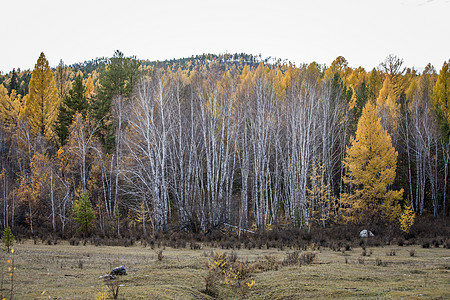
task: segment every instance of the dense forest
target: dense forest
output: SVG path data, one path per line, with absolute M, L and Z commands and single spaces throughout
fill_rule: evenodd
M 207 231 L 225 224 L 248 230 L 265 230 L 274 226 L 289 228 L 328 227 L 343 223 L 372 224 L 383 222 L 399 225 L 405 232 L 419 216 L 448 216 L 450 141 L 450 62 L 445 62 L 439 71 L 428 64 L 421 73 L 404 65 L 401 58 L 390 55 L 375 69 L 351 68 L 344 57 L 338 57 L 328 67 L 314 63 L 297 66 L 288 62 L 244 54 L 204 55 L 160 62 L 138 60 L 116 51 L 112 58 L 99 58 L 67 67 L 62 60 L 56 68 L 51 68 L 44 54 L 40 55 L 33 70 L 14 70 L 0 77 L 0 226 L 33 235 L 40 231 L 54 232 L 66 236 L 74 233 L 120 235 L 125 229 L 142 231 L 144 235 L 152 235 L 159 231 L 178 230 Z

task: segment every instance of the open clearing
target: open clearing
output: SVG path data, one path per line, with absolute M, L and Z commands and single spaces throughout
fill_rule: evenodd
M 120 277 L 119 299 L 213 299 L 205 292 L 205 278 L 208 272 L 206 264 L 209 260 L 211 251 L 232 253 L 228 250 L 204 247 L 200 250 L 144 247 L 139 245 L 131 247 L 121 247 L 84 245 L 72 246 L 65 242 L 54 245 L 34 244 L 31 240 L 15 245 L 14 299 L 95 299 L 105 287 L 99 276 L 109 273 L 112 268 L 122 265 L 127 269 L 128 275 Z M 332 251 L 328 249 L 315 249 L 316 259 L 313 264 L 298 266 L 281 266 L 276 270 L 251 274 L 251 280 L 255 281 L 254 286 L 243 291 L 237 287 L 220 283 L 217 298 L 280 299 L 323 298 L 357 298 L 450 299 L 450 250 L 442 248 L 423 249 L 418 246 L 397 247 L 388 246 L 365 249 L 370 256 L 361 256 L 362 248 L 357 248 L 347 251 Z M 251 262 L 268 254 L 282 261 L 292 249 L 251 249 L 234 250 L 239 260 Z M 2 278 L 2 294 L 9 295 L 7 291 L 10 287 L 10 277 L 5 274 Z M 1 263 L 3 274 L 7 273 L 9 255 L 2 252 Z M 159 262 L 157 252 L 162 249 L 163 258 Z M 410 256 L 410 250 L 414 250 L 414 256 Z M 396 256 L 389 256 L 392 250 Z

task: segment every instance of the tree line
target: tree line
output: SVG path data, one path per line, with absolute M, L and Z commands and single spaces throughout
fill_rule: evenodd
M 404 67 L 401 58 L 391 55 L 369 73 L 362 68 L 350 68 L 345 58 L 339 57 L 328 67 L 314 63 L 297 66 L 279 61 L 272 63 L 243 55 L 204 56 L 188 61 L 150 64 L 116 51 L 113 57 L 85 63 L 89 72 L 81 73 L 82 63 L 71 69 L 62 62 L 53 71 L 42 52 L 31 74 L 27 89 L 19 90 L 11 76 L 0 85 L 0 221 L 2 226 L 26 228 L 32 234 L 42 229 L 63 233 L 79 228 L 84 232 L 120 233 L 123 228 L 139 228 L 145 235 L 173 228 L 200 231 L 210 230 L 226 223 L 242 228 L 265 229 L 275 226 L 299 227 L 324 226 L 348 222 L 373 224 L 382 221 L 406 224 L 414 214 L 448 215 L 448 170 L 450 154 L 450 79 L 449 62 L 445 62 L 439 73 L 429 64 L 420 75 L 416 70 Z

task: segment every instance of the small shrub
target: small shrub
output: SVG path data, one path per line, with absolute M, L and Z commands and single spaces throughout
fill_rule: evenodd
M 415 256 L 415 250 L 413 249 L 412 248 L 409 252 L 409 253 L 411 257 Z
M 376 266 L 385 266 L 388 264 L 385 262 L 383 263 L 381 258 L 376 258 Z
M 157 257 L 158 261 L 162 261 L 164 257 L 163 254 L 163 250 L 159 250 L 158 252 L 157 250 Z
M 236 257 L 229 258 L 225 253 L 213 253 L 208 263 L 207 262 L 208 273 L 205 279 L 205 293 L 217 298 L 218 290 L 218 285 L 222 282 L 231 287 L 239 287 L 244 297 L 246 290 L 254 286 L 254 281 L 247 281 L 249 274 L 264 265 L 267 269 L 273 263 L 269 258 L 265 259 L 266 263 L 261 265 L 261 261 L 256 262 L 253 264 L 249 264 L 246 262 L 239 261 Z
M 204 280 L 205 280 L 205 293 L 211 296 L 212 297 L 216 297 L 218 293 L 217 285 L 219 280 L 220 280 L 216 272 L 209 272 L 208 273 Z
M 390 252 L 386 252 L 386 256 L 396 256 L 396 251 L 394 250 L 390 250 Z
M 109 277 L 105 278 L 104 282 L 108 289 L 110 293 L 112 299 L 116 299 L 118 298 L 119 290 L 120 286 L 119 281 L 116 277 Z
M 237 258 L 237 253 L 234 251 L 232 251 L 228 257 L 228 261 L 231 263 L 235 263 L 236 262 L 238 257 Z
M 295 251 L 291 253 L 287 253 L 287 255 L 285 259 L 283 260 L 282 264 L 283 266 L 298 265 L 299 263 L 299 252 L 297 251 Z
M 358 263 L 361 264 L 363 264 L 364 266 L 365 262 L 365 259 L 363 257 L 359 257 L 358 259 Z
M 200 250 L 201 248 L 200 244 L 193 242 L 191 242 L 190 245 L 190 249 L 193 250 Z
M 441 243 L 437 240 L 435 238 L 432 242 L 433 246 L 436 248 L 438 248 L 440 244 Z
M 96 295 L 95 300 L 104 300 L 108 299 L 108 294 L 103 285 L 102 288 Z
M 263 259 L 259 259 L 257 263 L 257 268 L 258 270 L 263 272 L 273 270 L 278 270 L 280 263 L 276 258 L 276 257 L 268 255 L 265 255 Z
M 422 243 L 422 248 L 428 248 L 426 249 L 430 248 L 430 243 L 427 241 L 426 241 Z
M 446 239 L 443 243 L 443 247 L 447 249 L 450 249 L 450 240 L 448 239 Z
M 77 238 L 74 238 L 70 239 L 70 245 L 74 246 L 78 246 L 79 244 L 79 240 Z
M 305 265 L 311 264 L 313 263 L 316 257 L 316 254 L 313 252 L 305 252 L 307 253 L 303 253 L 300 257 L 300 260 L 301 264 L 307 264 Z

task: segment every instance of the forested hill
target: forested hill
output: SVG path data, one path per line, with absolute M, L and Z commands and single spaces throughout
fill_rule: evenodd
M 227 69 L 233 66 L 241 72 L 245 65 L 253 67 L 257 67 L 260 62 L 267 64 L 281 64 L 283 60 L 268 58 L 262 59 L 261 56 L 257 56 L 243 53 L 235 54 L 223 54 L 219 55 L 213 54 L 207 54 L 197 55 L 186 58 L 182 58 L 159 61 L 154 61 L 146 59 L 139 60 L 141 67 L 153 67 L 165 69 L 169 68 L 173 70 L 180 69 L 190 71 L 209 65 L 212 61 Z M 81 73 L 84 79 L 87 79 L 90 74 L 96 73 L 100 73 L 108 62 L 108 58 L 102 57 L 66 66 L 63 61 L 59 61 L 61 66 L 68 67 L 73 74 Z M 31 70 L 25 70 L 16 69 L 5 74 L 0 74 L 0 82 L 9 90 L 11 89 L 10 85 L 12 77 L 15 76 L 17 84 L 17 93 L 23 95 L 28 94 L 28 85 L 31 78 Z M 57 67 L 51 69 L 55 71 Z M 13 90 L 15 86 L 13 83 Z
M 421 74 L 404 65 L 401 58 L 390 54 L 377 69 L 350 68 L 345 57 L 339 56 L 327 67 L 314 63 L 298 66 L 279 60 L 265 59 L 245 54 L 203 55 L 161 62 L 136 60 L 116 50 L 112 58 L 100 58 L 67 67 L 62 61 L 52 69 L 42 52 L 33 70 L 14 70 L 0 79 L 0 223 L 33 234 L 43 229 L 70 235 L 76 232 L 118 234 L 123 230 L 134 230 L 146 235 L 174 228 L 181 230 L 207 231 L 225 224 L 244 229 L 265 230 L 280 225 L 293 228 L 329 227 L 338 224 L 389 224 L 407 233 L 420 215 L 448 216 L 450 145 L 450 78 L 449 61 L 438 70 L 429 64 Z

